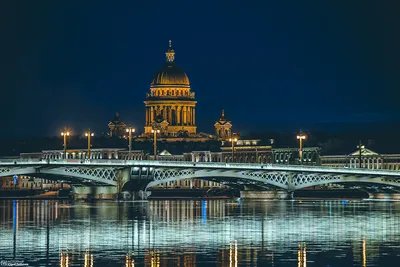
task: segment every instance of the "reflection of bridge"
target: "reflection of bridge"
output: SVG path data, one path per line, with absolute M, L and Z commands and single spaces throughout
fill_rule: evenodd
M 72 184 L 88 185 L 121 186 L 132 183 L 131 191 L 138 191 L 169 182 L 191 178 L 196 178 L 213 181 L 234 186 L 250 186 L 262 188 L 271 187 L 283 189 L 290 192 L 307 187 L 328 184 L 342 183 L 359 184 L 375 184 L 400 187 L 400 172 L 396 171 L 382 170 L 341 168 L 291 165 L 273 165 L 253 164 L 198 162 L 166 161 L 94 160 L 83 161 L 77 160 L 45 161 L 31 161 L 15 160 L 17 161 L 0 162 L 0 176 L 28 175 L 42 178 L 68 181 Z
M 237 206 L 233 201 L 224 200 L 201 201 L 167 201 L 129 202 L 119 205 L 109 202 L 102 202 L 92 206 L 86 204 L 76 205 L 62 204 L 55 201 L 34 201 L 35 206 L 30 207 L 29 201 L 5 201 L 1 203 L 6 213 L 0 212 L 1 235 L 0 253 L 6 260 L 14 255 L 18 258 L 23 257 L 33 242 L 38 249 L 32 252 L 32 258 L 50 256 L 49 260 L 55 260 L 54 255 L 60 255 L 60 266 L 68 266 L 73 260 L 88 266 L 101 266 L 100 260 L 105 255 L 100 252 L 112 251 L 108 256 L 114 261 L 117 254 L 121 263 L 127 252 L 135 251 L 135 259 L 139 259 L 138 266 L 166 266 L 195 266 L 174 263 L 202 261 L 195 256 L 202 253 L 204 246 L 213 251 L 214 256 L 220 264 L 215 266 L 227 267 L 251 263 L 255 266 L 270 266 L 276 255 L 281 255 L 289 250 L 297 251 L 298 266 L 305 267 L 307 262 L 305 242 L 311 245 L 314 252 L 330 251 L 334 253 L 343 253 L 343 246 L 353 250 L 354 260 L 366 266 L 366 257 L 373 258 L 377 256 L 382 245 L 387 243 L 398 244 L 398 234 L 399 206 L 392 202 L 379 203 L 373 202 L 351 202 L 344 205 L 342 201 L 334 201 L 314 203 L 280 202 L 266 202 L 269 204 L 257 205 L 253 202 L 243 202 Z M 31 214 L 44 218 L 34 225 L 42 227 L 32 227 Z M 147 214 L 140 219 L 137 213 L 129 213 L 137 208 Z M 160 213 L 164 210 L 168 210 L 169 216 Z M 125 260 L 131 264 L 133 256 Z M 285 214 L 291 214 L 289 221 Z M 292 254 L 291 258 L 295 259 L 297 254 Z

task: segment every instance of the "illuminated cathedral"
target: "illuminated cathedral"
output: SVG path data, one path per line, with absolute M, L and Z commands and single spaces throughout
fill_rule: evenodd
M 152 138 L 155 131 L 159 139 L 169 142 L 179 141 L 198 142 L 203 142 L 209 140 L 228 140 L 231 136 L 231 130 L 232 126 L 231 122 L 227 120 L 223 110 L 221 117 L 214 124 L 215 130 L 215 134 L 209 134 L 197 131 L 196 120 L 196 106 L 195 93 L 191 91 L 190 81 L 187 75 L 175 62 L 175 52 L 172 46 L 172 42 L 169 40 L 169 47 L 165 54 L 166 58 L 164 65 L 153 77 L 150 84 L 150 92 L 147 94 L 144 102 L 146 111 L 144 133 L 134 138 L 138 141 L 144 141 Z M 108 125 L 110 131 L 109 136 L 113 136 L 124 137 L 126 126 L 117 113 L 114 119 Z
M 148 93 L 144 102 L 146 110 L 145 124 L 143 137 L 151 137 L 155 130 L 160 132 L 160 138 L 170 141 L 184 140 L 187 141 L 204 141 L 212 139 L 217 139 L 229 137 L 231 124 L 226 124 L 223 131 L 220 130 L 221 126 L 221 118 L 215 125 L 217 135 L 213 135 L 204 133 L 198 133 L 196 123 L 196 106 L 195 93 L 191 91 L 190 81 L 187 75 L 175 62 L 175 52 L 169 40 L 169 46 L 166 52 L 166 61 L 163 67 L 154 75 L 150 85 L 150 92 Z

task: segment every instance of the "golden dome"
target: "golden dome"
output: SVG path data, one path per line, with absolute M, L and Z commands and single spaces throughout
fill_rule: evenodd
M 172 64 L 168 62 L 167 62 L 161 70 L 159 70 L 153 78 L 151 84 L 151 86 L 164 86 L 169 85 L 188 86 L 190 85 L 189 80 L 185 72 L 179 68 L 173 63 Z
M 156 73 L 151 82 L 151 87 L 176 86 L 180 86 L 189 87 L 190 83 L 187 75 L 183 70 L 176 66 L 174 59 L 175 53 L 171 46 L 171 41 L 169 47 L 166 53 L 166 58 L 167 60 L 164 66 Z

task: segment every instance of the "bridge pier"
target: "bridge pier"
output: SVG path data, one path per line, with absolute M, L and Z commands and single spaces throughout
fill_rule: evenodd
M 99 200 L 103 199 L 104 200 L 111 200 L 116 199 L 118 194 L 117 189 L 117 187 L 113 186 L 72 186 L 72 194 L 73 198 L 78 200 L 81 199 L 89 200 L 94 199 Z

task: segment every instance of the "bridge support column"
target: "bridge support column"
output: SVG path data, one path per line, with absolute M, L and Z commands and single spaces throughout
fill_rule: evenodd
M 150 191 L 140 190 L 138 191 L 132 191 L 132 200 L 147 200 L 148 198 L 151 194 L 151 192 Z
M 99 200 L 104 199 L 108 200 L 112 199 L 116 199 L 117 195 L 117 187 L 113 186 L 72 186 L 72 191 L 73 197 L 74 199 L 91 200 L 95 199 Z
M 149 168 L 139 167 L 137 173 L 131 175 L 131 168 L 124 169 L 119 172 L 117 176 L 117 187 L 120 188 L 119 193 L 119 199 L 128 200 L 147 200 L 151 193 L 150 191 L 145 190 L 147 186 L 152 179 L 151 173 Z

